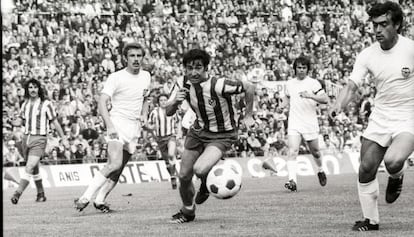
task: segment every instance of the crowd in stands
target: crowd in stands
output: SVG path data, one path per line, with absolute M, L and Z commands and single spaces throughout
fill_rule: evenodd
M 256 126 L 247 128 L 240 124 L 240 140 L 227 155 L 234 157 L 286 155 L 287 151 L 286 129 L 287 123 L 287 110 L 279 107 L 283 92 L 260 86 L 260 81 L 285 81 L 294 77 L 293 60 L 301 54 L 311 57 L 312 65 L 310 75 L 325 84 L 334 85 L 338 88 L 346 82 L 358 52 L 375 41 L 366 11 L 374 0 L 223 0 L 218 1 L 198 0 L 76 0 L 53 1 L 49 0 L 15 0 L 15 6 L 10 13 L 3 13 L 2 33 L 3 145 L 3 165 L 15 166 L 24 164 L 21 148 L 23 130 L 16 118 L 24 98 L 23 84 L 30 78 L 39 79 L 56 109 L 67 138 L 64 143 L 53 129 L 50 133 L 43 164 L 64 164 L 98 162 L 105 162 L 107 158 L 107 145 L 105 141 L 105 127 L 97 111 L 97 99 L 107 76 L 125 66 L 121 54 L 122 46 L 135 40 L 146 47 L 145 69 L 151 72 L 153 80 L 152 91 L 148 99 L 153 102 L 159 93 L 170 93 L 175 81 L 184 74 L 181 63 L 183 53 L 194 47 L 204 48 L 212 55 L 210 74 L 259 82 L 255 107 Z M 359 150 L 359 138 L 367 123 L 367 119 L 374 104 L 375 89 L 368 79 L 360 91 L 360 97 L 350 104 L 347 112 L 341 114 L 332 121 L 327 114 L 327 106 L 319 106 L 320 146 L 326 152 L 340 152 L 346 149 Z M 137 138 L 137 151 L 132 160 L 151 160 L 161 158 L 152 132 L 144 130 L 142 138 Z M 412 0 L 400 0 L 406 19 L 402 34 L 414 40 L 414 4 Z M 183 148 L 183 136 L 178 122 L 177 128 L 179 153 Z M 243 97 L 239 97 L 236 106 L 242 117 L 244 109 Z M 337 89 L 327 90 L 332 101 L 336 97 Z M 301 153 L 307 153 L 307 146 L 302 146 Z M 252 76 L 254 70 L 261 73 Z

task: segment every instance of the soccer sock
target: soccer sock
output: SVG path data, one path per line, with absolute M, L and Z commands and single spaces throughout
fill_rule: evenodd
M 107 180 L 102 186 L 99 190 L 99 191 L 95 199 L 95 203 L 100 204 L 104 204 L 106 198 L 115 186 L 116 186 L 117 182 L 114 181 L 110 179 L 107 179 Z
M 196 207 L 195 204 L 193 204 L 189 206 L 185 206 L 185 204 L 182 209 L 181 207 L 181 211 L 185 214 L 190 215 L 194 215 Z
M 398 179 L 399 178 L 403 175 L 405 170 L 407 167 L 407 162 L 404 162 L 404 164 L 400 171 L 397 172 L 393 174 L 389 173 L 390 177 L 394 179 Z
M 289 180 L 293 180 L 293 181 L 297 182 L 297 174 L 296 176 L 297 164 L 296 159 L 292 160 L 287 161 L 287 165 L 288 173 Z
M 37 175 L 33 175 L 33 178 L 36 186 L 37 192 L 38 193 L 44 193 L 44 190 L 42 182 L 42 178 L 40 174 L 35 174 Z
M 90 201 L 95 192 L 102 186 L 107 179 L 105 176 L 103 176 L 101 172 L 98 172 L 92 180 L 90 184 L 80 199 L 85 199 L 88 201 Z
M 17 188 L 16 193 L 22 194 L 29 184 L 30 180 L 32 176 L 33 175 L 26 172 L 25 171 L 21 178 L 18 189 Z
M 359 198 L 364 218 L 366 218 L 370 219 L 370 223 L 373 224 L 378 224 L 379 222 L 378 204 L 379 188 L 378 180 L 375 178 L 374 180 L 368 183 L 362 183 L 358 182 L 358 190 Z
M 322 158 L 321 156 L 318 158 L 314 157 L 314 160 L 316 165 L 318 169 L 318 172 L 322 172 L 323 171 L 322 164 Z

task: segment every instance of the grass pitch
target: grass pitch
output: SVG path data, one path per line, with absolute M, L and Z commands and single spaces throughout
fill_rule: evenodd
M 405 175 L 403 191 L 399 199 L 393 205 L 385 204 L 385 189 L 388 176 L 384 173 L 378 173 L 380 187 L 379 208 L 381 220 L 379 231 L 364 234 L 351 231 L 352 224 L 362 217 L 357 194 L 356 174 L 329 176 L 327 187 L 320 187 L 316 176 L 299 177 L 297 193 L 286 192 L 283 186 L 287 178 L 274 176 L 260 179 L 244 178 L 242 190 L 234 198 L 227 200 L 220 200 L 210 197 L 205 204 L 197 206 L 196 218 L 194 222 L 182 224 L 168 224 L 171 215 L 176 213 L 181 205 L 178 190 L 172 190 L 169 183 L 150 183 L 134 185 L 121 184 L 116 187 L 107 200 L 115 212 L 107 214 L 99 213 L 91 204 L 80 214 L 73 209 L 73 199 L 81 195 L 86 187 L 50 188 L 45 190 L 48 200 L 44 203 L 35 203 L 35 189 L 28 188 L 21 198 L 18 205 L 12 205 L 9 199 L 13 190 L 3 191 L 3 236 L 118 236 L 263 236 L 405 236 L 414 236 L 414 169 L 410 168 Z

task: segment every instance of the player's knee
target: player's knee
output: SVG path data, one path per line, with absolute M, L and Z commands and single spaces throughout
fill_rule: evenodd
M 185 183 L 192 182 L 192 175 L 180 172 L 178 175 L 178 177 L 180 181 L 180 183 Z
M 197 165 L 197 163 L 194 167 L 194 172 L 197 177 L 203 177 L 207 175 L 209 170 L 208 169 L 207 167 L 202 167 L 201 165 Z
M 361 162 L 359 169 L 359 171 L 360 177 L 364 177 L 369 178 L 372 176 L 375 176 L 376 172 L 376 170 L 368 163 Z
M 394 174 L 398 172 L 402 169 L 404 165 L 405 159 L 396 159 L 397 157 L 392 158 L 394 159 L 385 159 L 388 157 L 384 157 L 384 162 L 386 168 L 389 174 Z
M 288 156 L 291 157 L 296 157 L 298 155 L 299 151 L 299 149 L 289 149 L 288 152 Z
M 33 175 L 35 170 L 35 165 L 28 163 L 25 168 L 26 173 L 31 174 Z
M 319 150 L 315 151 L 312 151 L 312 154 L 314 158 L 319 159 L 321 156 L 321 154 Z
M 107 167 L 110 173 L 114 173 L 118 172 L 121 168 L 122 166 L 122 162 L 120 161 L 121 162 L 116 161 L 112 161 Z

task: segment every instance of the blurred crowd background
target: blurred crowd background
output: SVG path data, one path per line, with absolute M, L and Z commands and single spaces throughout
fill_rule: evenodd
M 2 49 L 3 164 L 7 166 L 25 165 L 21 147 L 23 130 L 16 118 L 24 98 L 23 84 L 32 77 L 41 81 L 47 93 L 48 99 L 52 101 L 58 113 L 58 118 L 67 138 L 63 143 L 53 129 L 50 133 L 43 164 L 63 164 L 105 162 L 107 158 L 104 124 L 97 112 L 97 99 L 107 76 L 125 66 L 121 53 L 123 45 L 134 40 L 145 46 L 146 52 L 144 68 L 152 73 L 153 81 L 150 98 L 152 108 L 156 107 L 155 99 L 160 92 L 169 94 L 177 78 L 183 77 L 182 54 L 192 48 L 199 47 L 207 50 L 212 56 L 209 74 L 242 80 L 250 80 L 257 83 L 257 100 L 255 104 L 256 126 L 247 129 L 240 123 L 240 140 L 227 155 L 231 157 L 266 156 L 287 155 L 287 111 L 279 107 L 283 91 L 268 87 L 262 82 L 276 82 L 281 84 L 294 77 L 293 60 L 301 54 L 309 56 L 313 64 L 309 74 L 323 83 L 332 102 L 350 74 L 356 55 L 375 40 L 366 10 L 375 0 L 191 0 L 64 0 L 60 1 L 42 0 L 15 0 L 13 6 L 5 3 L 14 1 L 2 1 Z M 374 105 L 375 89 L 368 77 L 356 99 L 349 106 L 348 112 L 340 114 L 334 121 L 327 116 L 327 106 L 319 106 L 318 113 L 320 128 L 320 146 L 324 153 L 335 153 L 347 150 L 358 151 L 360 144 L 360 136 L 367 124 L 367 119 Z M 137 139 L 137 150 L 131 160 L 160 160 L 160 154 L 152 131 L 144 129 L 141 137 Z M 399 0 L 406 16 L 402 34 L 414 40 L 414 4 L 412 0 Z M 183 148 L 183 135 L 179 120 L 177 126 L 178 157 Z M 238 97 L 236 106 L 242 119 L 245 104 L 242 97 Z M 307 148 L 304 144 L 300 151 L 301 155 L 307 153 Z

